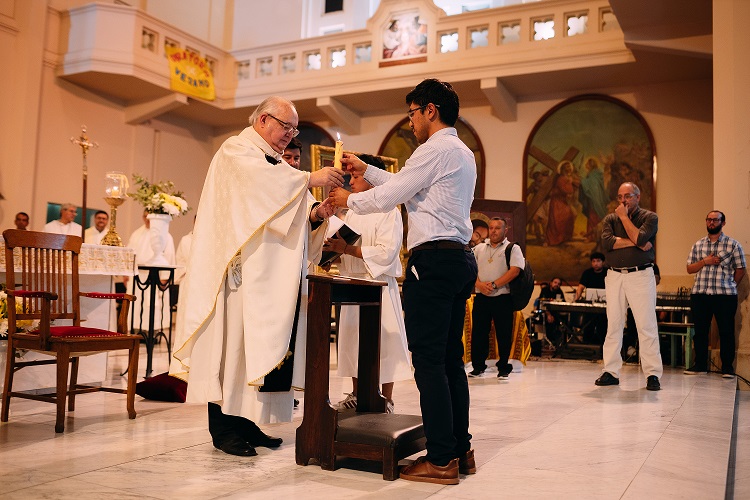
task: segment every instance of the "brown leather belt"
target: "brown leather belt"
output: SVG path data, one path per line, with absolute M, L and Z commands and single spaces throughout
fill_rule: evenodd
M 469 246 L 456 241 L 448 240 L 436 240 L 423 243 L 412 248 L 412 252 L 417 251 L 442 249 L 461 250 L 471 251 Z

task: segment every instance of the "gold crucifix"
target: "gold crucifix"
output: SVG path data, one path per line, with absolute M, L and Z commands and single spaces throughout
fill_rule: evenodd
M 81 135 L 77 138 L 73 137 L 70 138 L 71 143 L 80 147 L 82 151 L 83 161 L 82 167 L 83 171 L 82 220 L 82 232 L 81 237 L 85 242 L 85 235 L 87 212 L 87 154 L 89 149 L 98 147 L 97 142 L 91 142 L 86 134 L 87 129 L 85 125 L 82 125 Z

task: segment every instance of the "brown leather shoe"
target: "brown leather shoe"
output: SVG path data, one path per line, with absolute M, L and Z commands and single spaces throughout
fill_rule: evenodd
M 444 466 L 438 466 L 431 463 L 424 456 L 418 458 L 414 463 L 403 468 L 400 474 L 401 479 L 420 482 L 426 482 L 447 485 L 455 485 L 459 484 L 458 458 L 454 459 Z
M 459 473 L 466 475 L 471 474 L 475 474 L 477 471 L 474 455 L 474 451 L 473 449 L 466 452 L 463 456 L 458 458 Z

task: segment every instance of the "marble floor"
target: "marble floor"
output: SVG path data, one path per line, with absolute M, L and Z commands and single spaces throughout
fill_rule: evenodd
M 661 392 L 646 392 L 644 379 L 637 365 L 625 365 L 619 387 L 596 387 L 593 383 L 602 365 L 586 361 L 535 360 L 511 374 L 507 381 L 498 381 L 493 372 L 481 379 L 471 379 L 471 428 L 479 473 L 463 478 L 458 486 L 383 480 L 376 468 L 326 470 L 314 465 L 296 466 L 294 452 L 295 431 L 302 418 L 302 409 L 295 410 L 293 423 L 265 426 L 266 433 L 283 437 L 285 443 L 277 450 L 259 448 L 257 457 L 237 458 L 213 449 L 207 430 L 205 406 L 153 402 L 136 398 L 137 419 L 127 420 L 123 395 L 100 393 L 78 396 L 76 411 L 67 418 L 65 434 L 54 434 L 54 405 L 17 399 L 12 401 L 10 422 L 0 425 L 0 498 L 97 499 L 101 498 L 208 499 L 214 498 L 335 499 L 383 498 L 396 499 L 445 498 L 472 499 L 482 497 L 580 499 L 680 498 L 691 499 L 750 498 L 750 392 L 736 392 L 736 382 L 716 375 L 684 376 L 680 370 L 665 367 Z M 395 384 L 396 413 L 419 413 L 417 389 L 412 381 Z M 331 399 L 336 402 L 350 386 L 332 371 Z M 123 356 L 111 356 L 108 370 L 114 380 L 125 364 Z M 167 370 L 167 355 L 157 347 L 154 374 Z M 737 448 L 731 448 L 732 422 L 736 413 Z M 735 479 L 727 489 L 727 476 Z

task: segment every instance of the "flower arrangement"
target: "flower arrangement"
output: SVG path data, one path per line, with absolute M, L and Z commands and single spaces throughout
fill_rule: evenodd
M 8 301 L 6 291 L 5 293 L 6 287 L 4 283 L 0 283 L 0 339 L 4 339 L 7 334 L 8 328 Z M 16 324 L 18 329 L 25 331 L 33 330 L 38 324 L 38 320 L 17 320 Z M 23 307 L 20 300 L 17 300 L 15 305 L 16 313 L 20 313 L 24 312 Z
M 170 181 L 161 181 L 157 183 L 151 183 L 142 176 L 138 174 L 133 174 L 133 180 L 138 187 L 136 191 L 127 195 L 137 200 L 144 207 L 145 211 L 151 214 L 165 214 L 176 216 L 185 214 L 190 208 L 185 200 L 181 191 L 176 191 L 174 184 Z

